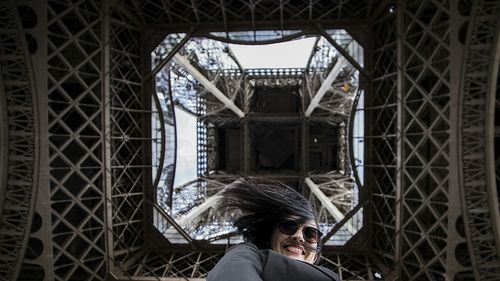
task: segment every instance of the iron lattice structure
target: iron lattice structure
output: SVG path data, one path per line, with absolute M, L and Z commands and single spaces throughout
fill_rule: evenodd
M 154 83 L 146 51 L 167 34 L 207 35 L 212 32 L 279 30 L 271 40 L 287 40 L 288 30 L 334 27 L 352 28 L 360 24 L 373 35 L 368 38 L 365 96 L 365 135 L 364 184 L 367 188 L 365 226 L 370 238 L 363 249 L 345 247 L 325 252 L 322 263 L 339 271 L 344 280 L 374 280 L 379 272 L 385 280 L 500 280 L 498 184 L 500 156 L 495 150 L 498 140 L 496 112 L 498 107 L 500 4 L 497 0 L 457 1 L 283 1 L 225 1 L 99 0 L 73 1 L 35 0 L 0 2 L 0 117 L 0 280 L 180 280 L 203 278 L 224 252 L 219 248 L 201 247 L 181 229 L 175 229 L 189 247 L 178 247 L 168 242 L 161 244 L 159 251 L 147 242 L 160 240 L 151 222 L 162 212 L 153 202 L 152 177 L 151 142 L 157 138 L 151 135 L 151 97 L 148 93 Z M 217 178 L 207 178 L 207 187 L 216 189 L 235 177 L 228 175 Z M 263 39 L 253 32 L 254 44 Z M 165 55 L 165 65 L 174 53 Z M 166 217 L 165 225 L 176 225 Z

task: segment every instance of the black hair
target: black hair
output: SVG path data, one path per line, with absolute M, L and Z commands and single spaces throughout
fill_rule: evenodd
M 270 242 L 273 230 L 279 221 L 283 220 L 292 216 L 298 217 L 299 221 L 304 222 L 308 220 L 316 220 L 313 210 L 308 200 L 298 192 L 286 185 L 278 181 L 259 178 L 255 178 L 245 177 L 228 185 L 221 193 L 221 197 L 218 202 L 219 211 L 226 213 L 235 211 L 239 214 L 234 223 L 238 230 L 243 236 L 244 240 L 252 243 L 261 249 L 270 248 Z

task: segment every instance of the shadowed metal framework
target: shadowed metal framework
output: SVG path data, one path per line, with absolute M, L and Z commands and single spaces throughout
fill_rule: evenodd
M 500 3 L 494 0 L 460 1 L 292 1 L 168 1 L 162 0 L 0 1 L 0 121 L 0 279 L 6 280 L 198 280 L 203 278 L 223 254 L 224 247 L 195 241 L 181 228 L 176 230 L 188 243 L 182 245 L 163 239 L 154 228 L 155 214 L 165 211 L 155 207 L 152 172 L 156 167 L 152 158 L 152 94 L 156 76 L 152 75 L 149 52 L 168 34 L 206 35 L 213 31 L 219 38 L 238 31 L 278 30 L 278 41 L 286 40 L 289 30 L 316 29 L 342 29 L 367 35 L 365 44 L 365 97 L 363 106 L 356 109 L 365 113 L 364 150 L 363 168 L 366 193 L 365 222 L 360 236 L 366 239 L 326 249 L 320 263 L 334 269 L 346 280 L 500 280 L 498 181 L 500 157 L 495 149 L 498 142 L 498 107 L 500 44 Z M 209 184 L 226 184 L 235 178 L 223 174 Z M 255 43 L 259 42 L 258 31 L 253 33 Z M 210 130 L 200 126 L 203 135 Z
M 262 43 L 282 39 L 278 31 L 229 32 L 227 39 L 209 33 L 210 38 L 194 37 L 188 39 L 184 33 L 168 34 L 152 53 L 152 70 L 156 80 L 152 107 L 155 112 L 153 163 L 157 170 L 153 172 L 153 190 L 156 190 L 155 206 L 154 219 L 154 226 L 172 243 L 194 243 L 190 240 L 207 240 L 213 244 L 224 244 L 237 242 L 231 223 L 215 216 L 215 203 L 218 193 L 229 182 L 235 181 L 242 175 L 277 177 L 289 183 L 307 196 L 316 210 L 321 230 L 327 233 L 324 245 L 343 245 L 361 229 L 363 224 L 363 207 L 359 203 L 362 191 L 355 183 L 355 178 L 351 171 L 346 130 L 355 100 L 365 91 L 360 86 L 359 71 L 364 71 L 363 47 L 345 30 L 316 30 L 317 35 L 296 31 L 288 31 L 285 40 L 311 38 L 310 53 L 298 54 L 309 58 L 304 68 L 243 68 L 229 45 L 223 42 L 237 36 L 239 42 Z M 174 185 L 176 141 L 166 143 L 167 134 L 176 134 L 171 128 L 186 126 L 176 123 L 173 107 L 179 108 L 197 117 L 198 137 L 197 173 L 198 178 L 179 186 Z M 188 233 L 177 233 L 181 228 Z M 254 41 L 254 35 L 261 40 Z M 185 234 L 192 237 L 186 240 Z

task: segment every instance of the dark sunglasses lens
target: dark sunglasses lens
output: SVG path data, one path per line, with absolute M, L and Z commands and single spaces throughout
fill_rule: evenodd
M 318 242 L 320 238 L 320 234 L 318 230 L 312 227 L 305 227 L 303 231 L 304 234 L 304 238 L 309 242 L 314 243 Z
M 298 228 L 298 224 L 296 222 L 292 221 L 282 221 L 281 223 L 280 221 L 279 227 L 281 232 L 287 235 L 292 235 L 296 232 Z
M 279 228 L 282 233 L 288 235 L 292 235 L 296 233 L 300 225 L 296 222 L 291 220 L 287 220 L 279 223 Z M 311 243 L 315 243 L 319 242 L 321 235 L 320 231 L 315 228 L 311 227 L 306 227 L 302 230 L 305 240 Z

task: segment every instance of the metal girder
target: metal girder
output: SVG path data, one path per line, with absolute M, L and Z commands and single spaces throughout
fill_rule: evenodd
M 332 82 L 333 83 L 340 73 L 340 72 L 347 62 L 347 61 L 343 56 L 339 56 L 337 61 L 332 69 L 327 76 L 314 96 L 307 108 L 305 112 L 305 117 L 309 117 L 314 110 L 319 104 L 321 100 L 328 90 L 330 90 Z
M 181 55 L 175 54 L 173 58 L 175 62 L 181 65 L 203 85 L 211 93 L 228 108 L 241 118 L 245 116 L 244 112 L 236 106 L 232 100 L 231 100 L 223 93 L 211 82 L 190 63 L 188 59 Z
M 214 208 L 218 199 L 221 198 L 216 194 L 208 198 L 201 204 L 193 208 L 186 214 L 181 217 L 176 219 L 177 223 L 182 226 L 184 226 L 192 222 L 195 218 L 199 216 L 203 213 L 211 208 Z
M 264 4 L 259 1 L 244 1 L 240 2 L 224 1 L 202 1 L 194 1 L 172 0 L 168 1 L 162 0 L 154 0 L 147 4 L 129 5 L 130 14 L 135 14 L 148 24 L 164 24 L 166 28 L 178 30 L 184 27 L 195 25 L 212 30 L 217 30 L 228 33 L 233 30 L 274 30 L 282 32 L 291 26 L 299 28 L 313 21 L 323 22 L 324 24 L 333 23 L 337 20 L 354 24 L 360 21 L 369 19 L 380 3 L 374 0 L 359 2 L 355 1 L 327 2 L 317 0 L 293 2 L 281 1 L 272 1 Z M 218 29 L 213 29 L 215 24 Z
M 196 246 L 193 242 L 193 240 L 189 234 L 168 214 L 165 211 L 163 207 L 153 203 L 154 211 L 153 219 L 156 229 L 169 240 L 175 240 L 179 243 L 178 241 L 182 241 L 182 243 L 187 243 L 191 245 L 194 249 Z
M 60 181 L 51 175 L 51 187 L 53 190 L 45 207 L 54 214 L 54 224 L 49 223 L 55 243 L 42 246 L 56 250 L 53 261 L 59 268 L 69 268 L 64 273 L 58 272 L 56 277 L 61 280 L 71 280 L 71 273 L 80 272 L 79 278 L 105 280 L 101 264 L 96 271 L 85 264 L 89 259 L 79 258 L 71 251 L 75 246 L 79 254 L 93 252 L 97 263 L 104 259 L 100 246 L 106 240 L 90 241 L 84 236 L 86 230 L 99 235 L 104 232 L 98 229 L 104 227 L 113 232 L 113 256 L 109 258 L 114 264 L 127 264 L 127 279 L 148 280 L 140 275 L 154 276 L 152 279 L 169 280 L 162 276 L 188 276 L 204 278 L 210 264 L 205 268 L 200 267 L 199 258 L 191 258 L 190 253 L 172 257 L 154 252 L 148 256 L 139 251 L 144 240 L 143 234 L 144 218 L 142 215 L 144 184 L 142 170 L 148 167 L 141 166 L 144 151 L 138 141 L 130 138 L 131 135 L 142 136 L 136 128 L 141 126 L 144 116 L 139 117 L 128 112 L 141 107 L 141 97 L 145 95 L 140 88 L 142 79 L 139 71 L 140 25 L 153 22 L 168 22 L 171 29 L 176 21 L 187 26 L 194 22 L 215 22 L 222 17 L 226 32 L 233 23 L 249 22 L 245 27 L 261 26 L 261 18 L 277 21 L 282 26 L 289 27 L 283 18 L 296 15 L 296 19 L 319 20 L 329 18 L 338 12 L 338 19 L 352 18 L 351 15 L 373 15 L 363 2 L 363 9 L 353 6 L 353 1 L 337 4 L 337 2 L 313 1 L 297 8 L 294 3 L 285 1 L 265 7 L 258 4 L 240 7 L 234 1 L 208 2 L 207 5 L 183 5 L 183 1 L 125 1 L 119 10 L 127 11 L 128 17 L 121 17 L 121 11 L 105 13 L 102 16 L 110 17 L 105 23 L 92 20 L 96 13 L 91 9 L 101 7 L 98 0 L 61 4 L 60 1 L 44 1 L 48 8 L 45 17 L 39 16 L 42 33 L 50 29 L 48 42 L 37 41 L 39 46 L 50 46 L 47 52 L 50 59 L 48 71 L 44 67 L 37 70 L 49 72 L 49 85 L 74 86 L 66 80 L 69 77 L 81 85 L 88 94 L 82 94 L 77 100 L 65 95 L 62 88 L 52 88 L 53 95 L 49 98 L 49 113 L 45 115 L 55 122 L 39 136 L 51 143 L 51 162 L 47 168 L 55 174 L 63 174 Z M 367 137 L 367 179 L 373 191 L 372 228 L 375 237 L 372 237 L 371 248 L 375 257 L 390 268 L 394 265 L 394 225 L 397 224 L 401 235 L 406 235 L 409 229 L 404 224 L 423 227 L 418 239 L 407 240 L 414 244 L 427 241 L 431 247 L 410 247 L 407 255 L 399 259 L 407 271 L 415 261 L 422 263 L 411 277 L 414 280 L 447 278 L 450 260 L 457 259 L 449 249 L 446 257 L 435 255 L 430 258 L 421 256 L 426 253 L 421 249 L 435 250 L 432 239 L 440 240 L 436 245 L 447 242 L 450 249 L 450 229 L 443 228 L 441 221 L 430 226 L 421 224 L 417 214 L 394 219 L 396 180 L 398 180 L 397 187 L 406 189 L 396 199 L 401 200 L 401 209 L 415 207 L 417 212 L 424 212 L 428 215 L 438 214 L 439 209 L 431 205 L 441 203 L 429 197 L 443 192 L 445 198 L 448 195 L 446 186 L 451 188 L 454 184 L 443 179 L 441 182 L 446 183 L 436 189 L 434 193 L 424 194 L 429 186 L 418 185 L 425 180 L 431 181 L 437 178 L 433 173 L 442 167 L 433 165 L 434 155 L 428 157 L 419 145 L 430 138 L 429 145 L 438 145 L 446 132 L 432 131 L 433 127 L 421 121 L 427 116 L 420 115 L 427 110 L 443 109 L 439 111 L 439 118 L 446 118 L 450 107 L 458 103 L 446 101 L 448 93 L 457 93 L 445 85 L 442 100 L 436 95 L 412 100 L 412 95 L 395 96 L 395 86 L 400 78 L 414 84 L 410 87 L 416 97 L 428 89 L 419 79 L 432 76 L 430 80 L 445 77 L 444 84 L 454 80 L 446 80 L 447 71 L 422 71 L 422 77 L 402 70 L 401 77 L 395 78 L 396 69 L 401 66 L 412 67 L 417 65 L 396 64 L 395 44 L 398 40 L 402 45 L 408 45 L 399 57 L 410 61 L 410 58 L 422 62 L 426 67 L 436 67 L 435 61 L 443 59 L 438 65 L 448 65 L 449 56 L 445 54 L 453 44 L 448 46 L 450 26 L 448 14 L 457 14 L 457 1 L 450 2 L 449 5 L 432 5 L 430 2 L 411 1 L 415 10 L 403 10 L 389 5 L 379 5 L 380 17 L 373 17 L 374 44 L 372 60 L 374 95 L 369 97 L 367 120 L 370 120 L 369 137 Z M 468 134 L 460 141 L 467 162 L 465 198 L 467 204 L 464 212 L 469 212 L 470 220 L 464 219 L 465 226 L 472 235 L 472 250 L 462 256 L 478 255 L 470 259 L 484 276 L 493 273 L 485 264 L 488 258 L 497 256 L 493 236 L 480 236 L 485 231 L 492 233 L 498 232 L 498 227 L 490 223 L 498 221 L 498 216 L 491 213 L 494 203 L 488 207 L 482 203 L 496 198 L 488 193 L 493 191 L 493 183 L 488 183 L 486 192 L 473 184 L 483 183 L 473 177 L 485 179 L 481 162 L 484 160 L 475 150 L 485 148 L 480 145 L 485 137 L 474 130 L 484 125 L 484 114 L 494 114 L 476 107 L 489 104 L 480 98 L 484 93 L 478 92 L 477 96 L 471 96 L 475 100 L 467 104 L 463 115 L 467 122 L 477 122 L 483 124 L 469 123 L 462 128 Z M 477 45 L 471 45 L 469 52 L 470 57 L 484 61 L 470 63 L 469 84 L 475 87 L 486 86 L 476 76 L 484 65 L 491 65 L 491 48 L 484 48 L 487 37 L 480 36 Z M 342 276 L 345 280 L 373 279 L 372 273 L 351 270 L 359 268 L 366 270 L 368 262 L 360 261 L 358 267 L 351 265 L 347 256 L 331 256 L 332 267 L 351 272 Z M 62 123 L 65 115 L 82 116 L 91 109 L 84 101 L 95 101 L 95 105 L 106 109 L 93 111 L 87 118 L 94 118 L 96 126 L 87 120 L 78 128 L 69 127 Z M 112 153 L 111 162 L 104 162 L 104 169 L 108 169 L 105 180 L 83 175 L 77 171 L 84 170 L 88 173 L 101 164 L 98 160 L 101 158 L 95 151 L 103 152 L 104 144 L 100 140 L 108 142 L 105 152 Z M 109 74 L 103 74 L 98 57 L 106 58 L 108 55 L 98 51 L 109 42 L 85 41 L 102 32 L 109 32 L 111 44 L 106 46 L 111 51 Z M 404 166 L 400 176 L 407 179 L 396 178 L 397 170 L 412 156 L 415 161 L 424 160 L 422 175 L 417 181 L 410 178 L 416 175 Z M 396 13 L 406 13 L 404 24 L 408 35 L 418 35 L 407 41 L 403 37 L 398 37 L 394 27 Z M 96 84 L 100 89 L 96 95 L 90 95 L 94 85 L 86 78 L 90 70 L 99 69 L 99 73 L 92 72 L 90 76 L 112 75 L 109 82 L 101 80 Z M 93 213 L 112 203 L 113 209 L 111 226 L 108 222 L 101 224 L 99 215 Z M 63 150 L 80 149 L 94 165 L 70 158 Z M 72 191 L 71 185 L 64 182 L 69 179 L 83 186 L 78 196 L 65 196 Z M 435 44 L 419 41 L 418 38 L 439 38 L 444 48 L 431 50 Z M 87 142 L 90 138 L 99 140 L 87 149 L 78 135 L 85 128 Z M 58 242 L 66 233 L 58 229 L 66 224 L 77 239 L 70 237 L 62 243 Z M 94 181 L 107 185 L 105 190 L 113 193 L 106 197 L 106 204 L 100 198 L 102 191 Z M 499 1 L 464 1 L 486 9 L 486 4 L 493 6 Z M 66 212 L 59 212 L 56 207 L 63 206 L 67 212 L 76 211 L 84 220 L 76 220 Z M 491 24 L 480 23 L 479 30 L 490 37 Z M 403 103 L 410 100 L 415 109 L 399 104 L 401 112 L 397 115 L 398 97 Z M 470 275 L 469 256 L 459 269 Z M 415 128 L 422 127 L 423 134 L 418 137 L 418 142 L 408 137 L 416 133 Z M 412 204 L 408 194 L 427 197 Z M 448 201 L 443 201 L 449 212 L 460 213 Z M 91 221 L 89 228 L 79 230 L 79 222 Z M 110 125 L 111 130 L 104 132 L 106 136 L 93 132 Z M 406 118 L 396 130 L 395 121 L 403 114 Z M 69 31 L 64 36 L 58 37 L 53 34 L 53 30 Z M 473 19 L 475 22 L 493 18 L 480 15 Z M 2 75 L 9 74 L 8 65 L 2 64 Z M 447 33 L 440 37 L 431 33 L 442 29 Z M 444 17 L 430 20 L 426 17 L 442 13 Z M 396 152 L 397 146 L 408 145 L 409 149 Z M 448 159 L 445 151 L 439 149 L 436 154 L 442 154 L 445 161 Z M 76 20 L 87 19 L 79 30 Z M 83 50 L 89 52 L 87 57 L 75 55 Z M 220 5 L 223 15 L 206 11 L 216 11 Z M 57 142 L 64 138 L 71 141 L 60 145 Z M 453 225 L 449 215 L 445 218 L 447 225 Z M 19 210 L 25 206 L 18 202 L 14 209 Z M 111 30 L 101 30 L 102 25 L 110 25 Z M 12 115 L 21 119 L 27 117 L 21 113 Z M 59 96 L 62 93 L 68 102 L 66 105 Z M 29 129 L 22 127 L 22 120 L 16 130 Z M 439 228 L 442 232 L 430 233 L 431 230 Z M 426 103 L 422 110 L 415 105 Z M 111 118 L 102 124 L 100 118 Z M 402 243 L 411 236 L 402 236 Z M 445 147 L 450 144 L 443 142 L 439 147 Z M 493 83 L 484 88 L 494 89 Z M 46 278 L 55 274 L 47 271 Z M 468 19 L 472 17 L 461 14 L 459 16 Z M 443 80 L 433 85 L 438 88 Z M 491 170 L 488 179 L 493 182 Z M 88 60 L 95 52 L 98 56 Z M 103 92 L 106 99 L 99 100 Z M 491 217 L 484 221 L 482 215 Z M 23 1 L 23 4 L 30 5 L 30 1 Z M 456 153 L 450 146 L 449 153 Z M 472 274 L 469 278 L 481 278 Z M 418 256 L 416 259 L 409 258 L 411 255 Z M 69 45 L 75 46 L 61 51 Z M 196 6 L 196 12 L 189 9 Z M 15 135 L 24 142 L 21 135 Z M 400 157 L 400 163 L 393 160 Z M 57 72 L 65 72 L 58 77 Z M 495 76 L 493 70 L 488 75 Z M 444 253 L 440 247 L 438 253 Z
M 309 177 L 306 177 L 304 181 L 311 191 L 322 204 L 322 206 L 328 210 L 328 211 L 335 219 L 338 223 L 344 219 L 344 215 L 331 201 L 320 189 L 318 185 L 312 181 Z M 353 227 L 352 223 L 348 222 L 346 224 L 348 230 L 351 234 L 355 234 L 356 232 L 355 228 Z
M 344 49 L 323 29 L 319 23 L 317 27 L 320 32 L 325 37 L 328 42 L 334 46 L 334 47 L 340 54 L 342 56 L 362 74 L 363 76 L 368 77 L 370 76 L 367 70 L 360 65 L 360 64 L 345 50 L 349 48 Z
M 5 190 L 7 186 L 9 170 L 8 168 L 9 160 L 8 156 L 9 152 L 9 123 L 7 96 L 3 79 L 3 70 L 0 76 L 0 222 L 2 217 L 4 202 L 5 195 L 7 191 Z M 0 6 L 0 10 L 2 9 Z
M 488 77 L 486 91 L 486 106 L 487 104 L 485 115 L 486 125 L 485 138 L 487 142 L 485 153 L 486 170 L 486 174 L 488 191 L 489 205 L 491 213 L 493 225 L 493 231 L 497 255 L 500 260 L 500 213 L 497 180 L 496 167 L 495 150 L 499 149 L 495 144 L 495 106 L 497 102 L 497 92 L 499 91 L 498 87 L 500 87 L 499 81 L 500 65 L 500 5 L 497 5 L 497 9 L 492 11 L 494 15 L 496 11 L 496 18 L 490 19 L 490 22 L 496 23 L 493 34 L 497 34 L 492 38 L 491 53 L 491 58 L 489 61 Z
M 494 112 L 496 97 L 498 90 L 498 68 L 500 53 L 500 2 L 491 0 L 475 1 L 471 13 L 472 20 L 468 30 L 468 38 L 463 68 L 462 135 L 462 168 L 464 179 L 463 184 L 464 220 L 471 259 L 471 263 L 475 277 L 479 280 L 500 280 L 500 233 L 498 195 L 495 168 L 494 150 L 499 148 L 494 145 Z
M 177 187 L 176 192 L 173 197 L 173 206 L 180 205 L 185 205 L 184 207 L 171 210 L 167 213 L 157 201 L 154 205 L 156 210 L 154 226 L 163 235 L 173 244 L 191 244 L 193 249 L 197 247 L 193 237 L 202 235 L 213 237 L 213 227 L 219 223 L 211 221 L 210 210 L 215 210 L 215 205 L 218 198 L 218 194 L 228 183 L 236 181 L 239 176 L 235 175 L 220 174 L 216 175 L 212 174 L 207 177 L 200 177 Z M 185 202 L 194 202 L 192 189 L 203 190 L 205 196 L 210 196 L 201 203 L 189 204 L 185 204 Z M 199 228 L 201 222 L 212 227 L 203 227 Z
M 2 107 L 2 120 L 1 129 L 2 141 L 7 141 L 0 150 L 3 158 L 0 176 L 0 236 L 0 280 L 17 280 L 22 268 L 26 250 L 30 239 L 30 229 L 32 221 L 38 185 L 39 164 L 39 139 L 36 135 L 38 133 L 36 114 L 36 104 L 37 98 L 32 65 L 29 59 L 29 50 L 18 9 L 15 1 L 0 1 L 0 12 L 2 19 L 0 26 L 0 35 L 2 43 L 0 45 L 0 91 Z
M 102 77 L 103 88 L 101 109 L 102 119 L 102 164 L 101 168 L 103 181 L 103 196 L 105 200 L 104 207 L 103 221 L 106 226 L 113 224 L 113 195 L 112 184 L 113 180 L 113 176 L 109 168 L 111 165 L 112 152 L 111 137 L 112 133 L 111 122 L 111 84 L 110 80 L 111 76 L 110 69 L 111 57 L 110 53 L 111 49 L 110 45 L 107 44 L 102 47 L 103 59 L 102 70 L 104 74 Z M 106 265 L 112 273 L 115 267 L 110 257 L 114 255 L 113 242 L 114 244 L 113 229 L 107 226 L 104 234 L 105 238 L 105 246 L 103 247 L 106 253 Z M 110 37 L 110 18 L 108 17 L 102 16 L 103 23 L 102 38 L 103 41 L 108 41 Z M 109 2 L 105 1 L 102 7 L 102 14 L 104 15 L 110 12 Z
M 371 50 L 373 59 L 372 78 L 373 95 L 367 95 L 364 109 L 367 123 L 365 135 L 363 139 L 366 149 L 365 153 L 366 157 L 364 166 L 365 172 L 365 185 L 370 191 L 370 226 L 373 234 L 370 238 L 370 245 L 378 263 L 383 265 L 382 268 L 388 268 L 384 272 L 384 278 L 390 280 L 387 275 L 394 274 L 395 262 L 395 227 L 396 223 L 395 212 L 396 181 L 395 172 L 395 164 L 398 156 L 396 150 L 397 138 L 394 128 L 398 117 L 396 104 L 397 98 L 397 81 L 396 46 L 399 38 L 395 29 L 397 13 L 390 13 L 391 4 L 387 1 L 386 5 L 381 5 L 385 12 L 382 16 L 374 18 L 372 26 L 374 42 Z
M 159 61 L 154 67 L 150 74 L 143 79 L 146 81 L 148 81 L 153 77 L 158 74 L 158 73 L 172 58 L 184 45 L 190 38 L 191 34 L 191 32 L 190 32 L 185 36 L 174 46 L 169 51 L 166 56 L 161 58 Z

